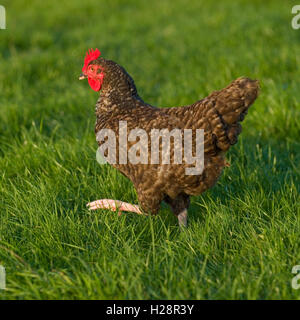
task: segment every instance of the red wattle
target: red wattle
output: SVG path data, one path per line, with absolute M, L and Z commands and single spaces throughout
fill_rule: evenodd
M 102 85 L 101 81 L 95 79 L 89 78 L 88 77 L 88 82 L 91 88 L 95 91 L 99 91 L 101 89 L 101 85 Z

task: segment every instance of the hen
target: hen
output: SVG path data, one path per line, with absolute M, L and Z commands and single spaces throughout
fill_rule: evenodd
M 144 102 L 138 93 L 133 80 L 123 67 L 114 62 L 100 57 L 100 51 L 96 49 L 88 52 L 85 58 L 83 69 L 79 79 L 87 79 L 92 89 L 101 93 L 96 105 L 96 125 L 95 130 L 99 146 L 107 146 L 106 151 L 102 153 L 116 169 L 132 181 L 137 192 L 139 205 L 132 205 L 118 200 L 104 199 L 95 201 L 88 204 L 89 209 L 107 208 L 116 211 L 131 211 L 140 214 L 144 213 L 157 214 L 162 200 L 169 204 L 174 214 L 178 217 L 179 226 L 187 226 L 187 212 L 190 202 L 190 195 L 199 195 L 214 185 L 220 176 L 224 167 L 229 165 L 225 159 L 225 154 L 231 146 L 237 142 L 238 136 L 241 132 L 241 123 L 247 113 L 248 109 L 257 97 L 259 89 L 258 81 L 245 78 L 238 78 L 222 90 L 213 92 L 207 97 L 190 105 L 170 108 L 157 108 Z M 192 168 L 186 152 L 189 146 L 190 150 L 189 159 L 193 160 L 196 168 L 198 159 L 202 170 L 187 170 Z M 158 149 L 151 146 L 153 132 L 158 132 Z M 114 133 L 116 138 L 108 143 L 108 136 L 104 137 L 103 132 Z M 185 143 L 185 135 L 188 131 L 192 142 L 191 147 Z M 110 146 L 115 147 L 115 154 L 108 155 Z M 181 135 L 172 135 L 174 129 L 179 130 Z M 199 132 L 204 134 L 198 140 L 197 136 Z M 151 139 L 145 139 L 145 131 Z M 198 145 L 202 153 L 198 154 Z

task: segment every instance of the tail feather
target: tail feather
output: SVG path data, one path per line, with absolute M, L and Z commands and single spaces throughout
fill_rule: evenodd
M 248 78 L 238 78 L 227 87 L 219 91 L 212 94 L 215 100 L 214 108 L 216 112 L 216 116 L 213 120 L 217 125 L 212 125 L 216 146 L 223 151 L 228 150 L 230 146 L 236 143 L 238 136 L 241 132 L 242 129 L 240 123 L 244 118 L 247 113 L 248 109 L 258 96 L 259 88 L 259 84 L 257 80 L 252 80 Z
M 186 128 L 204 129 L 206 134 L 205 137 L 205 154 L 215 154 L 221 151 L 227 151 L 231 145 L 235 144 L 242 128 L 239 122 L 242 122 L 247 113 L 248 109 L 258 96 L 259 88 L 259 81 L 247 78 L 238 78 L 225 88 L 221 90 L 212 92 L 209 96 L 191 105 L 181 107 L 165 108 L 164 112 L 179 119 L 184 124 Z
M 239 78 L 234 81 L 227 87 L 220 91 L 217 97 L 215 107 L 220 114 L 222 115 L 224 122 L 230 125 L 243 120 L 243 118 L 251 104 L 254 102 L 258 94 L 259 85 L 257 80 L 252 80 L 248 78 Z

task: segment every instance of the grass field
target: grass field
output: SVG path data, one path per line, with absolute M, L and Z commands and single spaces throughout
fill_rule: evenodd
M 300 73 L 300 30 L 293 30 L 291 25 L 293 1 L 169 1 L 39 1 L 3 0 L 7 15 L 7 30 L 0 30 L 0 198 L 0 264 L 6 268 L 6 290 L 0 290 L 0 299 L 300 299 L 300 292 L 291 287 L 292 267 L 300 263 L 299 165 L 300 161 Z M 142 217 L 130 213 L 119 217 L 114 213 L 106 211 L 89 212 L 85 206 L 87 202 L 101 198 L 113 198 L 137 204 L 136 193 L 131 183 L 110 167 L 97 164 L 95 157 L 97 147 L 94 134 L 94 108 L 98 95 L 90 89 L 87 83 L 78 81 L 86 49 L 98 47 L 103 56 L 122 64 L 134 78 L 140 94 L 149 103 L 160 106 L 181 105 L 191 103 L 228 84 L 235 78 L 243 75 L 261 80 L 261 94 L 243 124 L 243 132 L 239 141 L 227 154 L 231 164 L 215 187 L 206 193 L 192 199 L 188 229 L 180 233 L 176 219 L 165 204 L 158 217 Z

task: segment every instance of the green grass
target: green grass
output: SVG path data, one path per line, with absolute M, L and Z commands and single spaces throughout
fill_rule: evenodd
M 299 66 L 300 30 L 291 29 L 291 6 L 297 3 L 290 1 L 184 1 L 91 1 L 9 1 L 1 1 L 7 12 L 7 30 L 0 30 L 0 195 L 1 199 L 0 222 L 0 264 L 5 266 L 7 274 L 7 290 L 0 290 L 0 299 L 300 299 L 300 292 L 291 288 L 292 267 L 300 262 L 299 162 L 300 156 Z M 136 193 L 131 183 L 109 166 L 99 166 L 95 160 L 96 146 L 94 131 L 94 107 L 97 97 L 87 84 L 77 80 L 82 67 L 85 50 L 98 47 L 104 57 L 117 61 L 132 75 L 143 99 L 153 105 L 170 106 L 191 103 L 207 95 L 210 91 L 222 88 L 235 78 L 244 75 L 261 80 L 261 94 L 243 124 L 243 132 L 238 144 L 230 150 L 228 157 L 232 165 L 224 173 L 216 186 L 205 194 L 192 199 L 189 228 L 182 233 L 167 206 L 163 206 L 158 217 L 145 217 L 129 214 L 119 217 L 114 213 L 106 211 L 89 212 L 85 206 L 88 201 L 106 197 L 137 203 Z

